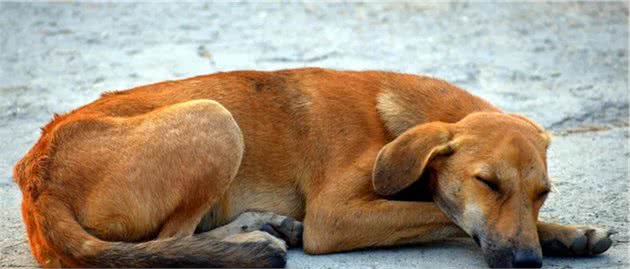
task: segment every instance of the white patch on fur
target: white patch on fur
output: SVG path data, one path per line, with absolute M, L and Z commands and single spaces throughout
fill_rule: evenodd
M 461 220 L 463 222 L 458 224 L 461 228 L 469 234 L 471 234 L 477 225 L 481 224 L 485 218 L 483 210 L 473 201 L 466 201 L 465 205 Z
M 379 115 L 392 135 L 397 136 L 399 135 L 408 129 L 422 122 L 423 115 L 420 113 L 412 106 L 413 102 L 404 98 L 402 95 L 395 94 L 385 88 L 382 93 L 377 98 L 377 103 L 376 107 Z

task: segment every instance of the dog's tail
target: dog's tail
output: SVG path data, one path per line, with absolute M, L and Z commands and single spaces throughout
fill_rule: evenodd
M 139 243 L 117 242 L 110 242 L 102 240 L 90 234 L 78 223 L 72 210 L 62 201 L 48 195 L 41 195 L 37 202 L 37 208 L 31 208 L 37 211 L 37 218 L 30 224 L 37 227 L 27 227 L 27 230 L 38 229 L 41 236 L 57 255 L 62 266 L 123 267 L 284 267 L 286 262 L 286 251 L 267 241 L 252 241 L 240 242 L 216 240 L 205 234 L 199 234 L 187 237 L 163 239 Z M 45 207 L 45 211 L 39 210 Z
M 248 242 L 237 242 L 223 241 L 211 238 L 207 235 L 199 234 L 187 237 L 156 240 L 141 243 L 113 242 L 104 241 L 90 234 L 77 222 L 71 209 L 64 203 L 52 197 L 39 197 L 38 205 L 45 206 L 47 212 L 38 212 L 42 215 L 37 222 L 46 241 L 59 253 L 76 261 L 82 266 L 105 267 L 247 267 L 284 267 L 286 262 L 286 252 L 267 242 L 258 241 Z

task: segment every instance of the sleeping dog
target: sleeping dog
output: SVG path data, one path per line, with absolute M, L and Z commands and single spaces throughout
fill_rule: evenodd
M 302 245 L 306 253 L 323 254 L 364 248 L 425 242 L 468 235 L 480 246 L 490 267 L 541 267 L 543 254 L 583 256 L 601 254 L 611 246 L 610 230 L 589 226 L 570 226 L 542 222 L 537 217 L 551 187 L 547 172 L 546 151 L 551 139 L 542 127 L 523 116 L 503 112 L 491 104 L 444 81 L 423 76 L 375 71 L 356 72 L 308 68 L 269 72 L 243 71 L 220 73 L 160 83 L 104 94 L 100 99 L 54 119 L 44 127 L 40 139 L 15 167 L 13 175 L 23 194 L 22 211 L 32 253 L 43 267 L 162 267 L 179 266 L 202 267 L 284 267 L 287 247 Z

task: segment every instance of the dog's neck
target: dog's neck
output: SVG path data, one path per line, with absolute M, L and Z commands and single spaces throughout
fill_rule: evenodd
M 410 87 L 409 82 L 403 82 L 398 85 L 393 84 L 382 88 L 377 97 L 377 110 L 382 121 L 392 137 L 397 137 L 405 131 L 417 125 L 429 122 L 438 121 L 453 123 L 463 119 L 465 116 L 474 112 L 489 111 L 499 112 L 500 110 L 484 100 L 465 91 L 443 81 L 420 77 L 419 81 L 415 81 L 413 86 L 417 87 Z

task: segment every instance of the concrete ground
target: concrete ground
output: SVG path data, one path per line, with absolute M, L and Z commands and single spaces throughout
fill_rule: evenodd
M 312 66 L 346 69 L 378 69 L 435 75 L 459 85 L 509 111 L 526 114 L 550 129 L 556 135 L 549 156 L 549 172 L 559 190 L 551 195 L 542 213 L 544 218 L 563 223 L 601 224 L 618 230 L 613 247 L 606 254 L 593 258 L 547 258 L 544 265 L 549 268 L 628 267 L 628 207 L 629 125 L 628 112 L 628 5 L 624 3 L 523 3 L 483 4 L 472 3 L 289 4 L 135 3 L 15 3 L 1 2 L 0 10 L 0 267 L 28 267 L 36 265 L 30 256 L 18 210 L 20 195 L 11 178 L 11 167 L 37 139 L 40 127 L 50 120 L 52 113 L 62 113 L 95 99 L 102 91 L 120 89 L 158 81 L 234 69 L 271 69 Z M 299 250 L 290 251 L 288 266 L 294 268 L 373 268 L 430 267 L 465 268 L 485 266 L 479 250 L 468 240 L 456 240 L 427 245 L 308 257 Z

